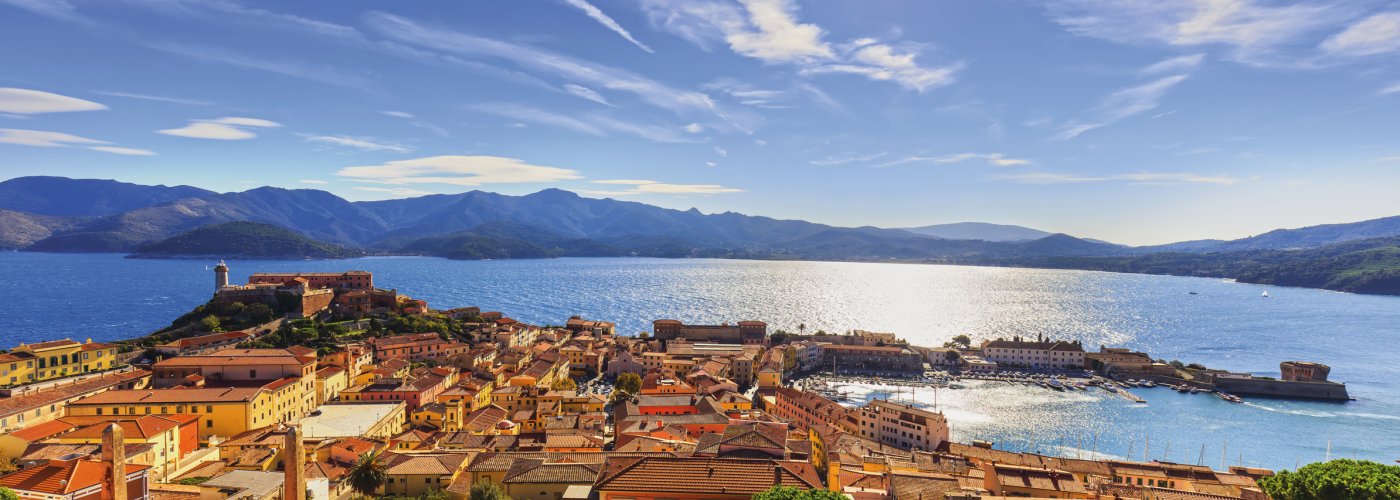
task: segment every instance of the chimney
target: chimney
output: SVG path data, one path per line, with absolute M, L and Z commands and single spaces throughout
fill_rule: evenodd
M 109 463 L 111 473 L 107 479 L 107 489 L 111 494 L 111 498 L 118 499 L 127 499 L 126 461 L 123 430 L 118 424 L 112 423 L 103 431 L 102 444 L 102 461 Z
M 283 463 L 284 473 L 283 500 L 306 500 L 306 491 L 304 449 L 298 426 L 290 426 L 286 427 L 283 451 Z

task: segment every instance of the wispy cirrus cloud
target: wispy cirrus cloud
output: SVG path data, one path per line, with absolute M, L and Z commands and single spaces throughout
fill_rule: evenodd
M 1091 130 L 1108 126 L 1135 115 L 1156 109 L 1164 95 L 1171 89 L 1187 79 L 1188 74 L 1176 74 L 1155 79 L 1151 81 L 1122 89 L 1114 92 L 1105 97 L 1095 106 L 1084 112 L 1082 116 L 1061 125 L 1058 132 L 1051 137 L 1058 140 L 1071 139 Z
M 982 160 L 991 165 L 1003 167 L 1028 165 L 1033 163 L 1029 160 L 1009 157 L 1001 153 L 960 153 L 940 156 L 910 156 L 874 165 L 874 167 L 888 167 L 901 165 L 922 163 L 939 165 L 960 163 L 973 160 Z
M 321 185 L 325 185 L 330 183 L 324 180 L 316 179 L 302 179 L 297 181 L 304 184 Z
M 282 127 L 280 123 L 262 119 L 242 117 L 224 117 L 219 119 L 201 120 L 193 120 L 185 126 L 179 128 L 159 130 L 156 132 L 167 135 L 191 138 L 215 140 L 243 140 L 258 137 L 254 129 Z
M 582 98 L 601 104 L 612 106 L 602 95 L 595 91 L 584 86 L 573 84 L 566 84 L 562 87 L 569 93 Z
M 873 80 L 888 81 L 919 92 L 951 83 L 962 65 L 929 66 L 917 62 L 919 46 L 915 44 L 896 45 L 871 38 L 859 38 L 843 44 L 833 44 L 825 40 L 826 31 L 818 25 L 799 21 L 797 4 L 790 0 L 698 0 L 679 2 L 663 0 L 643 0 L 643 6 L 653 24 L 704 48 L 723 43 L 737 54 L 775 64 L 790 64 L 798 67 L 803 74 L 843 73 L 860 75 Z
M 1378 95 L 1387 95 L 1391 94 L 1400 93 L 1400 81 L 1391 84 L 1376 91 Z
M 499 116 L 520 122 L 558 127 L 598 137 L 606 137 L 617 132 L 659 142 L 690 143 L 704 142 L 703 138 L 695 137 L 693 124 L 682 126 L 669 126 L 631 122 L 598 113 L 575 115 L 566 115 L 521 104 L 501 102 L 490 102 L 468 106 L 470 110 Z
M 852 163 L 862 163 L 872 161 L 887 156 L 888 152 L 881 152 L 865 154 L 860 154 L 848 152 L 841 154 L 829 156 L 825 158 L 814 160 L 810 160 L 809 164 L 820 166 L 829 166 L 842 165 Z
M 24 115 L 33 114 L 106 110 L 107 106 L 99 103 L 78 98 L 38 90 L 15 88 L 0 88 L 0 113 L 10 113 Z
M 660 182 L 652 180 L 622 179 L 592 181 L 597 184 L 632 187 L 621 190 L 593 191 L 585 191 L 586 194 L 601 194 L 609 196 L 621 196 L 650 194 L 673 195 L 706 195 L 723 194 L 743 192 L 741 189 L 712 184 L 677 184 Z
M 126 92 L 104 91 L 95 91 L 95 93 L 109 96 L 129 98 L 149 101 L 198 106 L 209 106 L 214 105 L 214 102 L 165 96 L 160 96 Z
M 1330 37 L 1320 44 L 1320 48 L 1329 54 L 1350 57 L 1370 56 L 1400 51 L 1400 12 L 1383 12 L 1367 17 L 1348 26 L 1345 30 Z
M 1224 58 L 1252 65 L 1297 65 L 1302 61 L 1291 52 L 1311 49 L 1310 43 L 1322 32 L 1335 28 L 1354 15 L 1353 9 L 1341 3 L 1303 2 L 1278 5 L 1252 0 L 1054 0 L 1047 4 L 1051 18 L 1074 34 L 1136 45 L 1161 45 L 1183 47 L 1224 47 Z
M 198 61 L 219 64 L 306 80 L 368 92 L 379 92 L 379 85 L 373 81 L 358 75 L 346 73 L 323 64 L 300 60 L 267 56 L 252 56 L 224 48 L 165 42 L 151 42 L 145 44 L 146 47 Z
M 433 123 L 420 119 L 416 116 L 410 113 L 401 111 L 389 110 L 387 111 L 381 111 L 382 114 L 407 120 L 409 125 L 432 132 L 442 137 L 450 137 L 450 133 L 444 128 Z
M 434 50 L 468 56 L 498 58 L 527 69 L 549 74 L 597 89 L 604 89 L 631 94 L 652 105 L 685 116 L 709 115 L 716 118 L 735 129 L 750 134 L 757 118 L 752 115 L 724 109 L 704 93 L 675 88 L 629 71 L 576 58 L 532 47 L 443 28 L 427 26 L 403 17 L 380 12 L 372 12 L 365 15 L 365 22 L 379 33 L 400 42 Z
M 996 176 L 995 179 L 1004 180 L 1026 184 L 1065 184 L 1115 182 L 1146 185 L 1200 184 L 1229 186 L 1239 183 L 1240 179 L 1226 175 L 1206 175 L 1191 173 L 1166 173 L 1140 172 L 1095 176 L 1060 173 L 1040 172 Z
M 1139 74 L 1146 76 L 1153 76 L 1161 74 L 1174 74 L 1187 73 L 1193 71 L 1205 60 L 1205 54 L 1193 54 L 1170 58 L 1150 65 L 1140 70 Z
M 299 133 L 298 136 L 309 142 L 326 145 L 335 146 L 373 152 L 384 151 L 402 153 L 408 153 L 415 149 L 410 146 L 388 142 L 373 138 L 361 137 L 353 137 L 342 135 L 322 135 Z
M 120 155 L 143 156 L 152 156 L 157 154 L 153 151 L 142 149 L 113 146 L 111 142 L 83 137 L 67 133 L 61 132 L 21 129 L 0 129 L 0 143 L 35 147 L 58 148 L 80 148 Z
M 584 0 L 563 0 L 569 5 L 581 10 L 589 17 L 596 21 L 603 26 L 617 34 L 629 42 L 648 53 L 654 53 L 653 49 L 634 38 L 631 33 L 624 28 L 612 18 L 595 6 Z
M 347 167 L 336 172 L 337 176 L 352 180 L 378 184 L 403 185 L 437 184 L 459 186 L 480 186 L 488 184 L 509 184 L 554 182 L 582 178 L 576 170 L 548 166 L 534 165 L 519 159 L 495 156 L 478 156 L 444 155 L 412 159 L 392 161 L 378 165 Z

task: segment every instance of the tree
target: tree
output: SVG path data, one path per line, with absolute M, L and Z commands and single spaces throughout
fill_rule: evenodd
M 1276 500 L 1319 500 L 1332 499 L 1375 500 L 1400 498 L 1400 466 L 1385 465 L 1376 462 L 1345 459 L 1310 464 L 1292 472 L 1284 470 L 1273 476 L 1264 477 L 1257 481 L 1265 493 Z
M 218 317 L 211 314 L 200 320 L 200 328 L 205 331 L 216 332 L 219 328 L 221 323 Z
M 0 500 L 19 500 L 19 496 L 14 491 L 4 487 L 0 487 Z
M 551 390 L 560 391 L 568 391 L 577 390 L 577 384 L 571 377 L 561 377 L 553 382 L 550 386 Z
M 801 490 L 790 486 L 775 486 L 767 490 L 753 495 L 750 500 L 845 500 L 845 496 L 828 490 L 820 489 Z
M 960 359 L 960 355 L 958 351 L 954 350 L 945 351 L 945 359 L 950 363 L 956 363 Z
M 480 481 L 472 485 L 469 497 L 470 500 L 512 500 L 501 489 L 497 484 L 487 481 Z
M 381 450 L 376 449 L 361 455 L 347 474 L 347 478 L 353 490 L 364 495 L 373 495 L 387 481 L 386 468 Z
M 271 307 L 261 303 L 254 303 L 244 308 L 243 313 L 249 320 L 260 324 L 270 321 L 273 317 L 274 313 Z
M 631 394 L 636 394 L 640 391 L 642 380 L 640 376 L 635 373 L 627 372 L 619 375 L 614 383 L 615 390 Z

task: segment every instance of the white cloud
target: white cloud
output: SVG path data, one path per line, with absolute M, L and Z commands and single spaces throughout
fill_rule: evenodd
M 1235 61 L 1258 65 L 1297 64 L 1297 58 L 1282 54 L 1287 49 L 1297 47 L 1320 31 L 1333 27 L 1350 16 L 1350 12 L 1338 4 L 1306 2 L 1274 6 L 1251 0 L 1055 0 L 1049 3 L 1051 17 L 1074 34 L 1139 45 L 1198 46 L 1225 46 L 1227 57 Z
M 418 119 L 415 115 L 406 112 L 389 110 L 380 112 L 385 115 L 408 120 L 409 125 L 432 132 L 442 137 L 451 137 L 447 130 L 433 123 Z
M 619 179 L 617 180 L 604 180 L 594 181 L 594 183 L 609 185 L 624 185 L 633 187 L 622 191 L 606 191 L 611 195 L 663 194 L 670 195 L 686 195 L 690 194 L 703 195 L 735 193 L 744 191 L 740 189 L 711 184 L 672 184 L 649 180 Z
M 570 5 L 581 10 L 587 15 L 608 29 L 619 35 L 629 42 L 649 53 L 655 52 L 651 48 L 636 39 L 625 29 L 613 19 L 604 13 L 600 9 L 584 0 L 564 0 Z
M 1139 74 L 1146 76 L 1152 76 L 1169 73 L 1174 74 L 1189 72 L 1197 68 L 1204 59 L 1204 54 L 1195 54 L 1170 58 L 1148 66 L 1139 71 Z
M 704 164 L 708 167 L 717 167 L 718 165 L 716 162 L 708 161 Z
M 157 154 L 152 151 L 142 149 L 111 146 L 109 141 L 98 140 L 61 132 L 20 129 L 0 129 L 0 143 L 37 147 L 53 147 L 57 148 L 78 147 L 96 151 L 122 155 L 137 156 L 151 156 Z
M 577 171 L 549 166 L 532 165 L 519 159 L 495 156 L 471 156 L 446 155 L 404 160 L 391 161 L 380 165 L 348 167 L 338 171 L 336 175 L 355 180 L 374 183 L 399 185 L 436 184 L 463 186 L 479 186 L 488 184 L 537 183 L 577 179 L 582 178 Z
M 297 181 L 304 184 L 323 185 L 329 184 L 329 182 L 324 180 L 314 179 L 302 179 Z
M 144 149 L 109 146 L 92 146 L 87 148 L 87 149 L 121 155 L 142 156 L 153 156 L 158 154 L 152 151 Z
M 689 131 L 688 127 L 663 126 L 630 122 L 600 114 L 589 114 L 570 116 L 524 105 L 511 103 L 492 102 L 469 106 L 471 110 L 492 114 L 522 122 L 553 126 L 599 137 L 606 137 L 613 133 L 621 133 L 659 142 L 689 143 L 704 142 L 704 140 L 684 133 Z
M 726 149 L 716 146 L 715 145 L 714 150 L 716 154 L 723 158 L 727 157 L 728 153 Z
M 77 145 L 110 144 L 106 141 L 97 140 L 60 132 L 17 129 L 0 129 L 0 143 L 40 147 L 67 147 Z
M 14 88 L 0 88 L 0 112 L 19 114 L 32 114 L 104 110 L 108 109 L 106 105 L 82 99 L 37 90 Z
M 697 123 L 691 123 L 682 127 L 686 132 L 694 134 L 702 133 L 704 131 L 704 127 Z
M 1107 126 L 1132 116 L 1157 108 L 1160 100 L 1168 90 L 1185 80 L 1188 76 L 1183 74 L 1165 77 L 1143 84 L 1117 91 L 1104 98 L 1098 105 L 1084 113 L 1084 117 L 1065 123 L 1053 138 L 1063 140 L 1074 138 L 1090 130 Z
M 413 114 L 401 111 L 382 111 L 381 113 L 386 115 L 400 118 L 409 119 L 416 118 Z
M 582 98 L 605 105 L 610 105 L 610 103 L 601 95 L 597 92 L 584 86 L 573 84 L 566 84 L 562 87 L 569 93 Z
M 35 14 L 62 20 L 87 24 L 94 24 L 91 20 L 77 13 L 76 8 L 69 2 L 62 0 L 0 0 L 0 4 L 7 4 L 17 8 L 27 10 Z
M 309 142 L 347 147 L 367 151 L 387 151 L 401 153 L 407 153 L 413 151 L 412 147 L 399 144 L 384 142 L 371 138 L 359 138 L 340 135 L 329 135 L 297 134 Z
M 1225 175 L 1205 175 L 1190 173 L 1160 173 L 1142 172 L 1097 176 L 1086 176 L 1071 174 L 1037 172 L 1009 175 L 997 176 L 998 179 L 1027 184 L 1050 184 L 1115 182 L 1142 185 L 1170 185 L 1187 184 L 1230 185 L 1237 184 L 1241 180 Z
M 1354 57 L 1374 55 L 1400 51 L 1400 12 L 1385 12 L 1376 14 L 1356 22 L 1341 32 L 1325 40 L 1319 47 L 1325 51 L 1333 54 Z
M 211 120 L 194 120 L 189 124 L 181 128 L 158 130 L 157 132 L 162 134 L 182 137 L 215 140 L 242 140 L 257 137 L 256 133 L 251 129 L 281 127 L 280 123 L 262 119 L 241 117 L 225 117 Z
M 870 38 L 863 38 L 835 46 L 824 40 L 825 32 L 819 25 L 798 21 L 798 7 L 790 0 L 740 0 L 740 6 L 725 0 L 693 0 L 682 2 L 662 0 L 643 0 L 643 6 L 654 24 L 703 48 L 722 41 L 735 53 L 767 62 L 797 65 L 803 74 L 845 73 L 862 75 L 873 80 L 894 82 L 906 88 L 920 92 L 950 83 L 960 66 L 926 67 L 916 61 L 917 46 L 895 46 Z
M 1382 88 L 1377 91 L 1377 95 L 1385 95 L 1397 93 L 1400 93 L 1400 82 L 1396 82 L 1388 86 Z
M 172 97 L 123 92 L 105 91 L 96 91 L 96 93 L 104 95 L 137 99 L 151 101 L 188 105 L 207 106 L 213 105 L 215 103 L 205 101 Z
M 876 153 L 866 154 L 846 153 L 827 157 L 827 158 L 809 161 L 810 164 L 820 166 L 830 166 L 872 161 L 878 159 L 887 155 L 887 152 L 878 152 Z
M 911 156 L 875 165 L 875 167 L 887 167 L 913 163 L 950 164 L 960 163 L 972 160 L 982 160 L 991 165 L 1003 167 L 1028 165 L 1032 163 L 1030 160 L 1014 158 L 1010 158 L 1001 153 L 960 153 L 948 155 L 930 157 L 922 156 Z

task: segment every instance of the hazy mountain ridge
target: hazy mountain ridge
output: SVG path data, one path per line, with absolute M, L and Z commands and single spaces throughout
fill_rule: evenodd
M 953 223 L 904 228 L 898 228 L 916 234 L 946 239 L 969 240 L 977 240 L 1003 242 L 1025 241 L 1037 239 L 1052 235 L 1053 233 L 1022 226 L 986 223 L 982 222 L 960 222 Z
M 1127 272 L 1235 277 L 1243 280 L 1353 290 L 1388 290 L 1385 279 L 1393 263 L 1389 247 L 1372 241 L 1352 250 L 1338 244 L 1400 235 L 1400 217 L 1275 231 L 1234 241 L 1203 240 L 1134 248 L 1054 233 L 1030 240 L 991 241 L 970 236 L 1001 238 L 1042 233 L 1030 228 L 979 223 L 954 224 L 962 233 L 941 232 L 945 237 L 897 229 L 837 227 L 797 220 L 785 220 L 727 212 L 707 215 L 696 210 L 675 210 L 629 201 L 585 198 L 556 188 L 518 197 L 480 191 L 371 202 L 350 202 L 325 191 L 265 187 L 234 193 L 195 192 L 196 196 L 160 201 L 190 192 L 188 187 L 141 186 L 111 181 L 70 180 L 46 177 L 0 181 L 0 193 L 23 192 L 26 186 L 41 185 L 40 194 L 25 197 L 22 204 L 46 210 L 96 213 L 143 198 L 149 205 L 91 218 L 0 210 L 0 244 L 31 251 L 76 252 L 129 252 L 204 227 L 238 221 L 268 224 L 290 233 L 270 240 L 285 243 L 300 239 L 333 246 L 367 249 L 375 253 L 433 255 L 459 259 L 540 258 L 563 256 L 632 256 L 931 262 L 1109 270 Z M 58 199 L 89 194 L 105 201 L 67 208 L 52 208 Z M 110 186 L 122 195 L 92 194 L 93 186 Z M 1340 275 L 1364 277 L 1339 285 Z M 223 238 L 238 238 L 241 233 L 224 230 Z M 73 185 L 73 195 L 62 194 L 64 183 Z M 155 257 L 182 251 L 147 252 Z

